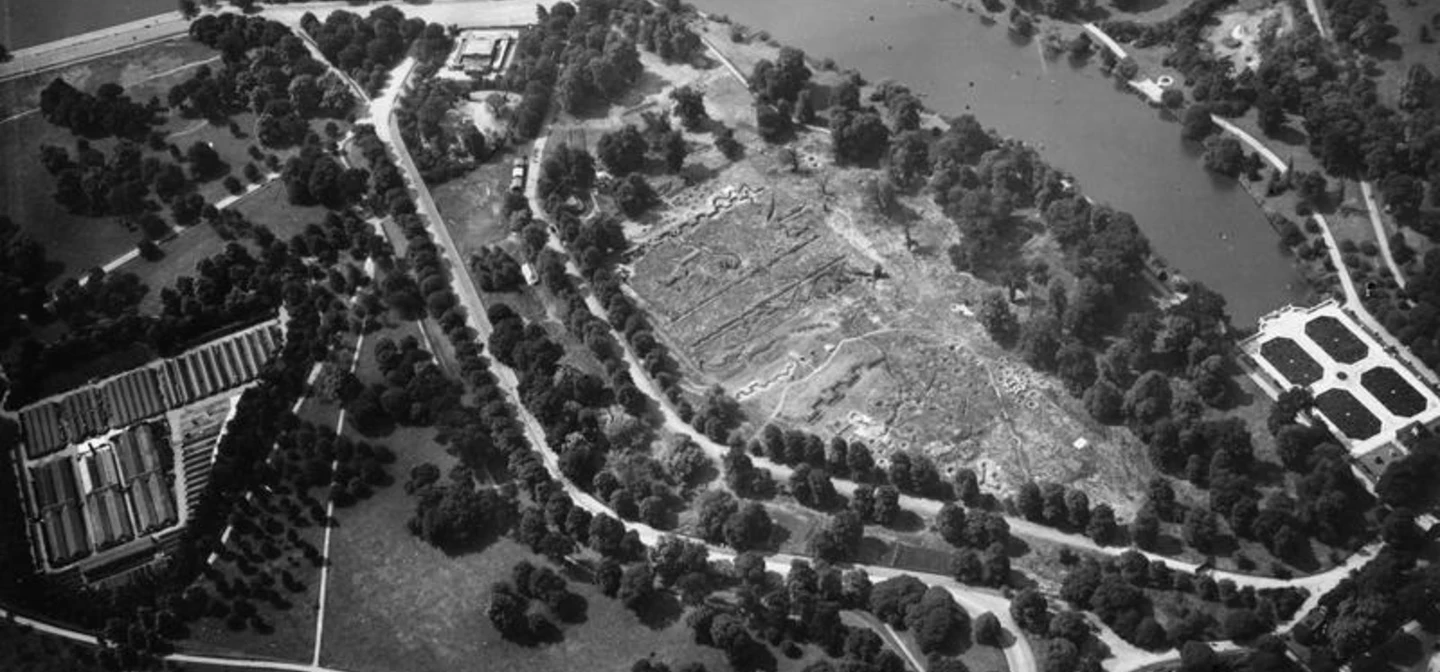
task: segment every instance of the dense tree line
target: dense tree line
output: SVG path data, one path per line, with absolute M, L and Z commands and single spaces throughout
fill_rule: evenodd
M 137 103 L 125 95 L 123 87 L 116 83 L 105 83 L 98 88 L 95 94 L 80 91 L 58 76 L 40 92 L 40 110 L 43 117 L 51 123 L 69 129 L 78 135 L 92 139 L 118 137 L 138 141 L 144 140 L 159 122 L 165 109 L 155 97 L 147 104 Z
M 436 78 L 417 81 L 409 92 L 402 98 L 396 112 L 402 137 L 426 184 L 432 187 L 464 174 L 489 157 L 495 149 L 482 132 L 471 123 L 463 122 L 458 125 L 445 123 L 447 115 L 466 92 L 464 85 L 452 80 Z
M 194 21 L 189 29 L 192 39 L 221 51 L 225 66 L 218 74 L 203 66 L 189 79 L 171 88 L 168 103 L 188 116 L 220 120 L 240 112 L 250 111 L 257 115 L 255 134 L 262 144 L 269 147 L 286 147 L 302 143 L 311 131 L 307 120 L 315 118 L 340 118 L 350 114 L 355 102 L 353 93 L 343 80 L 310 55 L 303 41 L 282 24 L 259 17 L 236 14 L 208 14 Z
M 359 167 L 345 168 L 319 145 L 314 143 L 306 143 L 298 154 L 288 159 L 281 174 L 290 204 L 305 206 L 319 204 L 337 211 L 357 202 L 366 194 L 370 178 L 369 172 Z
M 523 30 L 517 42 L 512 64 L 505 75 L 504 86 L 510 90 L 521 94 L 521 101 L 515 109 L 514 130 L 521 138 L 533 138 L 539 133 L 553 97 L 566 111 L 577 111 L 598 100 L 611 101 L 634 82 L 641 70 L 637 46 L 643 25 L 650 28 L 645 34 L 647 47 L 657 47 L 655 9 L 643 2 L 608 0 L 589 0 L 576 4 L 557 2 L 551 8 L 537 7 L 537 23 Z M 673 54 L 671 39 L 667 34 L 664 47 Z
M 517 290 L 525 284 L 525 278 L 520 263 L 498 246 L 483 246 L 470 259 L 470 269 L 482 291 L 491 292 L 507 292 Z
M 1307 645 L 1328 649 L 1336 661 L 1347 661 L 1356 655 L 1370 650 L 1392 636 L 1405 623 L 1430 612 L 1435 599 L 1440 595 L 1440 576 L 1433 565 L 1416 565 L 1414 551 L 1388 548 L 1381 549 L 1379 556 L 1344 580 L 1333 590 L 1320 599 L 1329 616 L 1314 629 L 1308 626 L 1297 630 L 1296 639 Z
M 1362 0 L 1325 0 L 1326 18 L 1334 33 L 1336 39 L 1358 49 L 1371 50 L 1382 47 L 1399 34 L 1399 29 L 1390 23 L 1387 9 L 1383 3 L 1366 2 Z
M 1162 562 L 1151 561 L 1138 552 L 1130 551 L 1103 564 L 1087 557 L 1069 570 L 1061 587 L 1060 596 L 1073 607 L 1094 612 L 1121 637 L 1143 648 L 1159 650 L 1183 645 L 1187 642 L 1220 639 L 1249 640 L 1264 634 L 1280 622 L 1289 619 L 1305 600 L 1306 591 L 1295 589 L 1256 590 L 1249 586 L 1239 588 L 1226 578 L 1218 582 L 1206 575 L 1194 576 L 1172 570 Z M 1172 621 L 1168 630 L 1155 620 L 1150 596 L 1145 591 L 1172 591 L 1194 595 L 1202 601 L 1216 603 L 1223 615 L 1219 620 L 1205 610 L 1190 610 L 1183 619 Z M 1024 602 L 1018 597 L 1013 603 L 1018 609 Z
M 54 199 L 72 213 L 92 217 L 114 216 L 128 226 L 141 228 L 149 239 L 159 238 L 169 233 L 169 225 L 154 213 L 161 208 L 151 198 L 152 194 L 169 206 L 176 224 L 187 226 L 196 224 L 205 206 L 203 198 L 194 192 L 195 183 L 212 179 L 227 170 L 212 148 L 201 142 L 193 143 L 187 153 L 182 154 L 176 146 L 170 154 L 181 162 L 190 162 L 191 169 L 188 174 L 178 163 L 167 162 L 156 156 L 146 156 L 143 146 L 128 140 L 117 142 L 108 158 L 86 140 L 79 139 L 73 157 L 63 146 L 41 145 L 40 162 L 56 180 Z
M 386 85 L 389 73 L 405 56 L 413 44 L 417 60 L 423 63 L 434 63 L 448 54 L 453 42 L 443 25 L 426 23 L 423 19 L 405 17 L 402 11 L 392 6 L 381 6 L 373 9 L 365 16 L 342 10 L 331 12 L 322 23 L 313 14 L 307 13 L 301 20 L 301 26 L 315 41 L 325 58 L 360 84 L 370 96 L 376 96 Z
M 736 607 L 707 602 L 687 616 L 686 622 L 694 632 L 696 643 L 721 649 L 736 670 L 768 669 L 775 662 L 766 642 L 788 652 L 798 643 L 814 643 L 846 668 L 864 671 L 903 668 L 903 662 L 891 651 L 887 651 L 876 633 L 866 628 L 853 628 L 840 622 L 840 609 L 869 609 L 872 591 L 869 579 L 861 570 L 843 571 L 829 564 L 812 565 L 796 560 L 784 578 L 766 572 L 763 558 L 753 553 L 741 553 L 734 562 Z M 932 597 L 933 628 L 926 628 L 926 633 L 942 630 L 939 600 Z

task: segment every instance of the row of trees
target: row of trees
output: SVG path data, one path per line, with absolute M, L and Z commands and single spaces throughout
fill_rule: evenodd
M 1088 558 L 1071 567 L 1061 586 L 1060 597 L 1075 608 L 1093 611 L 1120 636 L 1143 648 L 1155 650 L 1181 646 L 1188 642 L 1221 639 L 1250 640 L 1271 630 L 1275 624 L 1290 618 L 1306 599 L 1305 591 L 1297 589 L 1256 590 L 1252 587 L 1239 588 L 1227 578 L 1218 582 L 1206 575 L 1196 576 L 1172 570 L 1162 562 L 1149 560 L 1139 552 L 1130 551 L 1103 564 Z M 1168 630 L 1155 620 L 1153 603 L 1145 591 L 1157 591 L 1193 594 L 1201 601 L 1216 604 L 1214 609 L 1189 609 L 1184 618 L 1172 621 Z M 1218 621 L 1212 611 L 1223 615 Z
M 40 92 L 40 112 L 48 122 L 71 130 L 78 135 L 93 139 L 117 137 L 140 141 L 147 137 L 152 127 L 160 123 L 164 109 L 155 97 L 147 104 L 137 103 L 124 93 L 124 88 L 116 83 L 107 83 L 100 86 L 94 94 L 80 91 L 58 76 Z

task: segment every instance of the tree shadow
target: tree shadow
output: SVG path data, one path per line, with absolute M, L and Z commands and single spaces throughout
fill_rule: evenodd
M 1302 146 L 1308 143 L 1308 137 L 1303 130 L 1297 128 L 1287 123 L 1274 133 L 1266 136 L 1288 146 Z
M 895 519 L 889 526 L 890 529 L 902 532 L 917 532 L 923 530 L 926 524 L 925 519 L 913 511 L 902 509 L 897 515 Z
M 1139 14 L 1156 10 L 1166 6 L 1171 0 L 1115 0 L 1111 5 L 1119 12 Z
M 1388 42 L 1375 48 L 1363 50 L 1363 53 L 1374 58 L 1378 61 L 1399 61 L 1403 56 L 1403 48 L 1392 42 Z
M 663 630 L 676 623 L 683 612 L 683 608 L 680 602 L 674 595 L 667 591 L 656 591 L 644 600 L 635 611 L 640 622 L 653 630 Z
M 630 109 L 644 104 L 646 100 L 670 86 L 671 82 L 653 71 L 647 69 L 643 71 L 639 78 L 620 97 L 601 106 L 586 106 L 590 107 L 601 107 L 599 116 L 603 117 L 607 115 L 611 106 L 619 106 L 625 108 L 625 112 L 634 111 Z M 587 108 L 586 112 L 592 111 Z
M 555 615 L 563 622 L 569 624 L 580 624 L 588 621 L 588 601 L 582 596 L 576 593 L 568 593 L 555 608 Z
M 766 541 L 766 547 L 778 551 L 792 536 L 792 532 L 786 526 L 778 525 L 772 525 L 770 537 Z
M 440 550 L 448 556 L 453 558 L 471 554 L 483 552 L 499 539 L 499 535 L 489 534 L 470 539 L 439 545 Z
M 1011 558 L 1016 558 L 1024 556 L 1032 550 L 1028 543 L 1012 534 L 1006 542 L 1006 555 Z
M 1171 556 L 1178 556 L 1185 550 L 1185 544 L 1181 539 L 1175 536 L 1162 532 L 1157 537 L 1155 544 L 1150 548 L 1145 550 L 1162 555 Z

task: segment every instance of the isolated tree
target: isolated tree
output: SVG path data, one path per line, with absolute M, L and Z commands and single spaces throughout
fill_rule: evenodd
M 988 611 L 979 615 L 974 621 L 973 636 L 975 642 L 984 646 L 998 647 L 1002 644 L 1003 630 L 998 618 L 994 613 Z
M 1019 323 L 1003 293 L 997 290 L 992 290 L 983 297 L 977 318 L 993 340 L 1004 347 L 1008 347 L 1014 343 L 1019 331 Z
M 619 130 L 603 134 L 596 146 L 597 156 L 609 172 L 617 176 L 623 176 L 644 166 L 648 144 L 643 135 L 635 125 L 627 124 Z
M 682 126 L 687 130 L 694 131 L 707 119 L 703 93 L 687 85 L 685 85 L 671 91 L 670 98 L 675 104 L 673 109 L 676 115 L 680 118 Z
M 190 164 L 191 174 L 194 179 L 202 181 L 213 178 L 220 172 L 224 165 L 219 155 L 209 143 L 202 141 L 195 141 L 186 152 L 187 159 Z
M 1026 589 L 1017 594 L 1011 603 L 1011 616 L 1023 630 L 1033 633 L 1045 633 L 1049 625 L 1048 601 L 1036 589 Z

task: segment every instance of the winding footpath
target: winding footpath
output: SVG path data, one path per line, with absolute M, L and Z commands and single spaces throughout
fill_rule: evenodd
M 1384 224 L 1381 211 L 1374 196 L 1374 191 L 1371 181 L 1361 181 L 1361 188 L 1374 233 L 1383 259 L 1392 276 L 1401 289 L 1405 289 L 1408 283 L 1406 276 L 1394 259 L 1392 248 Z

